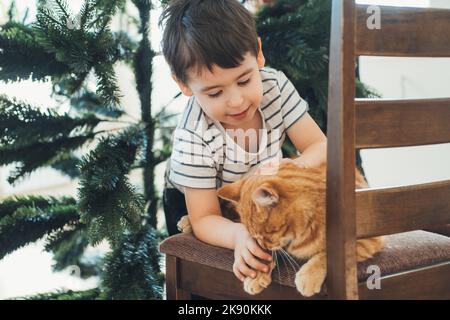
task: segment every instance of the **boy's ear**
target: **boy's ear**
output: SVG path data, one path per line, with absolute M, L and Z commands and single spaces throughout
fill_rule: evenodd
M 193 95 L 193 93 L 189 87 L 183 82 L 177 78 L 173 73 L 172 76 L 173 79 L 177 84 L 184 95 L 189 96 L 189 97 Z
M 259 49 L 257 59 L 258 66 L 260 69 L 264 67 L 265 65 L 265 58 L 263 54 L 262 48 L 262 44 L 261 39 L 262 38 L 258 37 L 258 41 Z

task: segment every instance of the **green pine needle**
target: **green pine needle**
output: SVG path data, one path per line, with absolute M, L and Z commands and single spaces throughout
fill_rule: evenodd
M 47 52 L 42 44 L 38 40 L 32 28 L 15 22 L 9 22 L 0 28 L 0 69 L 1 67 L 0 79 L 7 82 L 23 80 L 27 80 L 31 77 L 32 80 L 46 80 L 47 77 L 59 77 L 69 70 L 67 65 L 56 60 L 55 55 Z
M 103 291 L 102 298 L 114 300 L 137 299 L 162 299 L 163 276 L 157 273 L 154 266 L 158 263 L 159 258 L 158 249 L 158 245 L 159 239 L 154 229 L 146 226 L 137 234 L 128 234 L 124 236 L 120 242 L 111 253 L 106 256 L 105 269 L 102 285 Z
M 63 228 L 67 225 L 77 222 L 80 218 L 76 205 L 71 204 L 67 204 L 67 199 L 58 204 L 55 199 L 51 199 L 48 203 L 42 206 L 38 206 L 37 203 L 32 206 L 18 206 L 21 203 L 28 203 L 30 199 L 22 201 L 18 198 L 17 208 L 12 214 L 2 214 L 3 218 L 0 221 L 0 253 L 0 260 L 6 255 L 28 244 L 36 241 L 43 237 Z M 12 208 L 11 203 L 8 208 Z
M 96 244 L 105 238 L 115 243 L 120 237 L 124 229 L 130 228 L 134 230 L 138 229 L 144 209 L 144 203 L 143 196 L 137 192 L 136 188 L 129 183 L 127 175 L 135 161 L 136 156 L 143 141 L 142 130 L 138 127 L 131 127 L 115 136 L 110 136 L 101 140 L 96 149 L 92 151 L 82 159 L 80 186 L 78 190 L 79 200 L 79 206 L 83 222 L 89 226 L 89 232 L 92 243 Z
M 99 288 L 96 288 L 83 291 L 62 290 L 58 290 L 53 293 L 44 293 L 13 299 L 11 300 L 95 300 L 99 299 L 101 292 Z

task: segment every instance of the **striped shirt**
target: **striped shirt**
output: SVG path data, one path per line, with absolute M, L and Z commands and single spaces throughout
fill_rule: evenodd
M 284 73 L 271 68 L 266 67 L 260 70 L 263 88 L 263 96 L 261 105 L 258 109 L 263 120 L 263 127 L 259 132 L 253 131 L 255 137 L 259 133 L 259 144 L 257 150 L 251 150 L 247 151 L 240 147 L 230 135 L 230 131 L 224 129 L 221 123 L 207 116 L 203 111 L 194 96 L 190 98 L 179 123 L 173 133 L 173 147 L 171 156 L 168 160 L 165 176 L 165 188 L 176 188 L 184 194 L 184 187 L 199 188 L 219 188 L 225 184 L 231 183 L 254 171 L 258 166 L 267 162 L 282 159 L 281 147 L 286 135 L 286 131 L 308 111 L 308 103 L 301 98 L 291 82 L 287 78 Z

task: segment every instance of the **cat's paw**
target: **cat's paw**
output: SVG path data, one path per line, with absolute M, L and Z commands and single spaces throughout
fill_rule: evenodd
M 306 297 L 310 297 L 320 292 L 326 275 L 326 271 L 324 270 L 308 268 L 301 268 L 297 273 L 295 279 L 296 288 L 302 295 Z
M 247 277 L 244 281 L 244 291 L 251 295 L 255 295 L 260 293 L 262 291 L 269 286 L 272 280 L 270 274 L 266 273 L 258 272 L 256 277 L 255 278 Z
M 374 238 L 361 239 L 357 240 L 356 252 L 357 256 L 357 261 L 360 262 L 368 259 L 373 257 L 377 252 L 381 251 L 384 245 L 384 237 L 372 237 Z
M 186 216 L 181 217 L 177 224 L 177 229 L 183 233 L 191 233 L 193 232 L 192 229 L 188 215 L 184 215 Z

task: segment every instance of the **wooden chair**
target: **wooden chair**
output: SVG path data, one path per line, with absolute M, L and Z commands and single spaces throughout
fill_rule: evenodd
M 364 287 L 358 289 L 355 254 L 355 240 L 359 238 L 433 227 L 450 223 L 450 181 L 437 182 L 404 187 L 364 190 L 355 192 L 354 183 L 355 149 L 408 146 L 450 142 L 450 99 L 402 100 L 381 100 L 355 99 L 355 57 L 361 55 L 380 56 L 431 57 L 450 57 L 450 10 L 414 8 L 380 7 L 381 29 L 369 29 L 367 22 L 370 15 L 366 6 L 356 6 L 353 0 L 334 0 L 332 12 L 328 118 L 328 159 L 327 182 L 327 227 L 328 269 L 327 282 L 329 297 L 339 299 L 376 298 L 439 298 L 450 299 L 450 261 L 429 265 L 387 277 L 381 281 L 382 290 L 368 290 Z
M 404 187 L 355 190 L 355 149 L 406 146 L 450 142 L 450 99 L 404 100 L 399 101 L 355 99 L 355 58 L 360 55 L 411 56 L 437 57 L 450 56 L 450 10 L 386 7 L 381 7 L 381 30 L 368 30 L 366 22 L 368 17 L 367 6 L 355 5 L 354 0 L 333 0 L 330 57 L 330 67 L 328 123 L 327 220 L 327 254 L 328 276 L 322 292 L 312 299 L 450 299 L 450 237 L 419 230 L 450 224 L 450 181 L 437 182 Z M 214 299 L 304 299 L 295 289 L 293 270 L 287 265 L 280 265 L 273 271 L 273 283 L 259 295 L 253 296 L 246 294 L 232 272 L 233 251 L 204 244 L 189 233 L 168 238 L 160 244 L 160 251 L 166 254 L 166 286 L 168 299 L 191 299 L 191 293 Z M 356 239 L 377 235 L 388 235 L 386 248 L 372 259 L 357 264 L 355 254 Z M 366 281 L 370 275 L 367 271 L 371 265 L 379 267 L 381 289 L 369 289 Z

